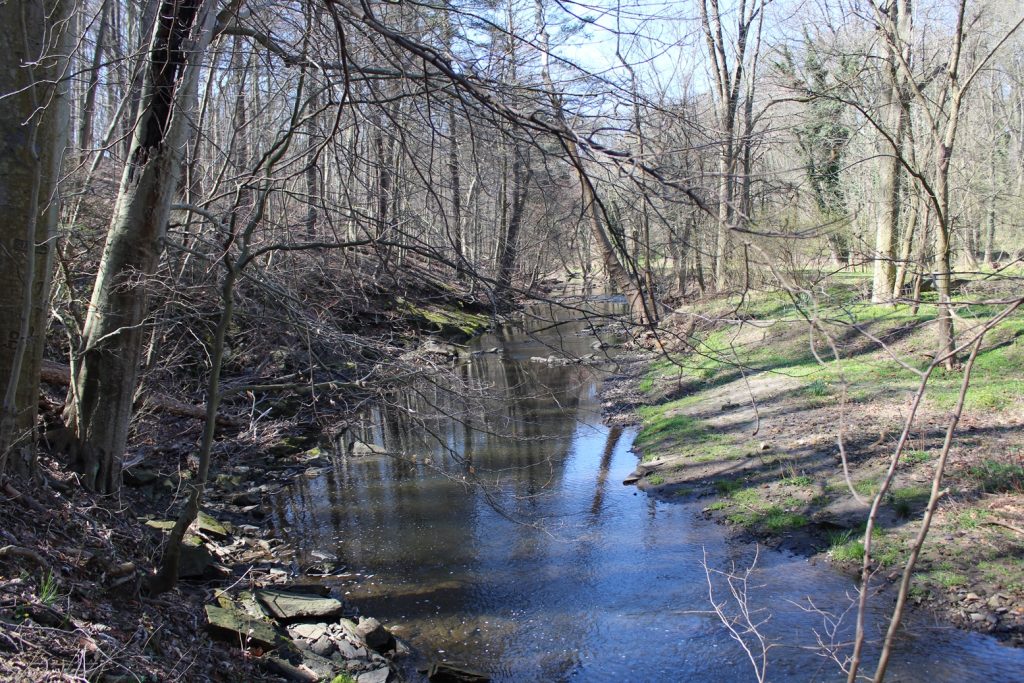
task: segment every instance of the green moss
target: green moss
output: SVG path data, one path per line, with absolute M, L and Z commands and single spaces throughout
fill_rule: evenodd
M 473 313 L 458 307 L 449 305 L 431 306 L 418 306 L 403 299 L 399 299 L 399 304 L 406 317 L 414 321 L 420 321 L 443 335 L 472 337 L 488 329 L 490 325 L 491 319 L 488 315 L 480 313 Z

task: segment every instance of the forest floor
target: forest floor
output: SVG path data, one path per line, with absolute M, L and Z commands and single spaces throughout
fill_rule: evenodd
M 408 648 L 378 628 L 383 639 L 372 648 L 366 634 L 356 632 L 365 624 L 354 605 L 329 598 L 329 582 L 347 577 L 347 569 L 329 556 L 303 567 L 294 562 L 295 551 L 274 536 L 265 521 L 276 512 L 271 497 L 296 477 L 312 476 L 331 463 L 311 435 L 286 436 L 267 446 L 241 436 L 219 454 L 218 475 L 207 490 L 201 515 L 186 538 L 178 585 L 169 593 L 148 596 L 144 582 L 161 560 L 163 541 L 192 474 L 189 452 L 198 431 L 198 420 L 161 414 L 144 416 L 138 430 L 150 442 L 162 445 L 159 465 L 126 469 L 125 485 L 115 498 L 86 492 L 57 457 L 41 457 L 41 482 L 6 482 L 0 500 L 0 681 L 98 681 L 116 683 L 163 681 L 321 681 L 384 683 L 397 678 L 398 659 L 408 654 Z M 327 603 L 333 612 L 325 618 L 276 618 L 254 602 L 261 590 L 280 591 Z M 351 634 L 338 629 L 322 644 L 326 657 L 311 654 L 296 621 L 348 625 Z M 227 628 L 213 628 L 210 607 L 232 619 Z
M 293 618 L 272 615 L 255 600 L 263 589 L 324 598 L 328 584 L 350 575 L 336 558 L 325 556 L 305 567 L 296 563 L 294 550 L 272 535 L 268 519 L 275 514 L 274 495 L 298 477 L 314 476 L 330 465 L 353 405 L 362 405 L 377 387 L 356 390 L 336 389 L 331 382 L 348 387 L 364 368 L 341 356 L 335 343 L 332 367 L 317 369 L 318 403 L 300 378 L 293 390 L 297 352 L 286 337 L 237 351 L 232 382 L 268 386 L 266 395 L 245 394 L 223 404 L 202 514 L 186 538 L 179 583 L 172 592 L 148 596 L 144 584 L 160 564 L 166 534 L 197 470 L 203 408 L 198 392 L 181 391 L 187 371 L 156 373 L 146 381 L 131 433 L 122 489 L 113 497 L 86 492 L 53 439 L 40 453 L 38 478 L 32 481 L 0 480 L 0 681 L 98 681 L 106 683 L 168 681 L 331 681 L 335 683 L 382 683 L 399 679 L 410 650 L 345 600 L 334 600 L 329 617 L 296 624 Z M 363 305 L 388 311 L 358 318 L 343 340 L 374 363 L 392 353 L 405 369 L 449 365 L 460 347 L 438 342 L 429 334 L 460 341 L 484 330 L 492 318 L 450 292 L 394 286 L 388 293 L 368 292 Z M 69 372 L 56 360 L 47 364 L 40 406 L 48 437 L 61 432 L 61 414 Z M 239 631 L 212 626 L 211 608 L 230 618 Z M 302 636 L 315 632 L 316 642 Z
M 917 375 L 934 348 L 934 307 L 871 306 L 851 296 L 829 309 L 774 294 L 734 301 L 721 300 L 677 311 L 659 330 L 657 349 L 626 362 L 621 375 L 607 384 L 603 399 L 613 421 L 639 421 L 642 428 L 634 446 L 641 460 L 633 476 L 639 488 L 663 500 L 701 500 L 704 516 L 727 526 L 742 539 L 828 561 L 859 577 L 864 554 L 863 534 L 870 502 L 888 468 L 919 382 Z M 987 632 L 1014 646 L 1024 646 L 1024 316 L 1005 320 L 985 337 L 941 486 L 945 490 L 912 579 L 909 602 L 963 628 Z M 872 541 L 873 581 L 897 584 L 929 496 L 935 467 L 962 378 L 962 369 L 934 373 L 883 505 Z M 964 306 L 956 323 L 964 336 L 995 314 L 995 309 Z M 816 311 L 819 333 L 813 335 L 796 307 Z M 850 476 L 845 477 L 837 438 L 842 429 Z M 832 301 L 842 288 L 829 291 Z

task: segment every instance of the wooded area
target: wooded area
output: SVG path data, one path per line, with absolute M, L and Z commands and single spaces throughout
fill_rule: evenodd
M 617 3 L 323 0 L 22 0 L 0 4 L 0 392 L 0 470 L 14 482 L 37 478 L 40 448 L 56 454 L 88 492 L 117 495 L 142 408 L 201 418 L 204 426 L 191 479 L 159 573 L 147 585 L 154 594 L 173 588 L 181 541 L 199 512 L 221 426 L 250 425 L 283 394 L 301 396 L 308 409 L 344 413 L 424 372 L 403 358 L 408 339 L 423 330 L 462 334 L 567 281 L 625 294 L 632 337 L 673 336 L 658 323 L 695 301 L 780 292 L 800 304 L 811 330 L 822 330 L 814 307 L 834 304 L 833 278 L 848 277 L 862 301 L 936 311 L 928 370 L 968 371 L 984 333 L 962 334 L 964 305 L 992 306 L 990 330 L 1024 301 L 1024 16 L 1014 0 L 847 0 L 827 4 L 793 0 L 706 0 L 627 7 Z M 39 416 L 41 381 L 67 386 L 66 402 Z

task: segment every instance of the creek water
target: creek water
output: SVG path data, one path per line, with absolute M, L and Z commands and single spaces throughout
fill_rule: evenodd
M 481 353 L 457 368 L 453 392 L 428 382 L 412 383 L 395 408 L 368 411 L 361 439 L 406 455 L 399 457 L 341 458 L 323 475 L 296 483 L 276 500 L 275 531 L 299 550 L 301 562 L 329 555 L 359 574 L 334 588 L 416 647 L 422 660 L 451 660 L 488 673 L 497 681 L 756 681 L 749 659 L 710 609 L 708 582 L 703 563 L 716 570 L 748 567 L 756 555 L 753 545 L 729 541 L 724 529 L 699 517 L 701 502 L 660 502 L 621 483 L 638 463 L 630 449 L 636 431 L 603 425 L 597 391 L 605 368 L 532 362 L 534 357 L 580 357 L 593 352 L 595 338 L 611 339 L 599 316 L 586 322 L 566 322 L 576 314 L 533 308 L 522 326 L 485 335 L 470 346 L 476 352 L 499 348 L 501 353 Z M 836 663 L 824 655 L 819 642 L 847 643 L 852 636 L 853 610 L 836 623 L 808 605 L 840 617 L 856 595 L 853 580 L 804 558 L 762 549 L 747 585 L 748 602 L 769 642 L 768 681 L 845 680 Z M 962 632 L 917 618 L 908 624 L 890 668 L 890 681 L 1024 681 L 1024 651 L 1009 649 L 984 636 Z M 731 615 L 737 612 L 721 577 L 713 578 L 715 597 Z M 868 636 L 877 637 L 888 600 L 875 599 Z

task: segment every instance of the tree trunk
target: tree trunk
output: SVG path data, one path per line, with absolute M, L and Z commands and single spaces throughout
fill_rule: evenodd
M 5 218 L 0 224 L 0 416 L 0 473 L 9 472 L 25 476 L 35 473 L 34 434 L 39 396 L 39 380 L 45 337 L 54 239 L 58 222 L 59 201 L 56 188 L 69 125 L 67 82 L 57 81 L 64 72 L 70 43 L 65 20 L 71 4 L 60 0 L 27 0 L 21 3 L 0 3 L 0 93 L 4 94 L 0 123 L 0 210 Z
M 873 257 L 873 275 L 872 302 L 878 303 L 890 301 L 896 279 L 896 239 L 900 216 L 901 200 L 900 182 L 902 169 L 899 158 L 902 151 L 902 141 L 905 119 L 903 110 L 899 102 L 901 90 L 897 82 L 892 82 L 889 95 L 894 101 L 889 102 L 888 130 L 892 143 L 883 143 L 890 146 L 890 150 L 882 156 L 878 188 L 884 202 L 876 223 L 875 246 Z M 897 75 L 893 73 L 891 78 L 896 79 Z
M 895 0 L 887 7 L 888 25 L 888 52 L 887 59 L 889 83 L 886 123 L 887 138 L 883 144 L 884 149 L 879 184 L 883 205 L 876 224 L 875 247 L 873 258 L 873 276 L 872 301 L 878 303 L 889 301 L 894 290 L 896 275 L 895 251 L 900 214 L 900 184 L 902 172 L 901 158 L 905 134 L 909 117 L 909 91 L 901 64 L 909 64 L 910 54 L 912 19 L 909 2 L 905 0 Z
M 200 67 L 211 38 L 214 20 L 214 0 L 162 0 L 150 45 L 129 156 L 124 169 L 83 332 L 82 347 L 72 361 L 74 381 L 65 419 L 78 439 L 74 463 L 83 471 L 86 487 L 106 494 L 117 490 L 138 377 L 147 305 L 147 278 L 155 272 L 162 249 L 171 205 L 180 175 L 190 113 L 188 109 L 196 100 Z
M 93 143 L 93 129 L 95 114 L 96 93 L 108 25 L 109 3 L 105 1 L 101 4 L 99 23 L 96 35 L 96 41 L 81 113 L 78 144 L 82 158 L 86 159 L 90 154 Z
M 459 161 L 459 148 L 455 102 L 449 103 L 448 114 L 448 133 L 449 137 L 448 162 L 452 209 L 451 222 L 451 230 L 448 240 L 453 249 L 453 260 L 456 265 L 456 278 L 461 281 L 464 277 L 464 266 L 462 216 L 461 180 Z
M 501 303 L 505 303 L 511 283 L 512 274 L 518 255 L 519 234 L 528 190 L 528 186 L 532 176 L 532 169 L 527 168 L 524 174 L 522 154 L 519 149 L 514 149 L 513 154 L 512 174 L 513 178 L 511 205 L 511 209 L 499 256 L 499 264 L 495 294 L 497 300 Z

